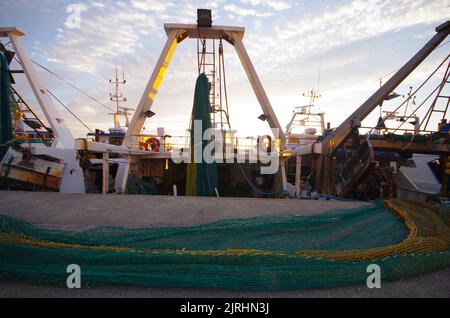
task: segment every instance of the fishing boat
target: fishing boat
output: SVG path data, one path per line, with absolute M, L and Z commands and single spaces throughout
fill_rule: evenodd
M 344 122 L 334 129 L 325 124 L 324 113 L 316 110 L 314 105 L 319 93 L 313 90 L 306 95 L 310 100 L 308 105 L 296 107 L 286 130 L 282 128 L 242 41 L 245 31 L 242 27 L 212 25 L 208 14 L 202 14 L 200 9 L 197 24 L 164 24 L 167 40 L 137 107 L 122 106 L 127 100 L 120 91 L 120 86 L 126 84 L 125 73 L 120 80 L 116 63 L 115 79 L 109 81 L 115 88 L 109 99 L 115 104 L 113 127 L 106 132 L 98 129 L 87 134 L 86 138 L 74 138 L 54 102 L 66 106 L 55 94 L 43 85 L 34 68 L 34 64 L 19 41 L 24 33 L 16 28 L 1 28 L 0 36 L 10 39 L 9 47 L 1 46 L 4 64 L 1 72 L 13 82 L 3 87 L 5 96 L 12 96 L 15 115 L 9 114 L 9 101 L 3 101 L 3 158 L 0 168 L 3 187 L 10 188 L 8 180 L 26 184 L 32 188 L 36 185 L 56 191 L 67 192 L 138 193 L 142 194 L 312 198 L 352 197 L 367 200 L 397 196 L 397 182 L 414 181 L 401 166 L 420 154 L 431 154 L 440 167 L 434 169 L 441 187 L 439 194 L 446 195 L 449 172 L 447 166 L 449 152 L 447 110 L 438 108 L 438 100 L 449 99 L 443 93 L 449 78 L 448 56 L 436 69 L 447 66 L 425 118 L 418 118 L 415 110 L 405 111 L 400 120 L 394 110 L 388 110 L 375 127 L 364 127 L 361 122 L 374 110 L 396 97 L 393 91 L 433 50 L 448 35 L 448 23 L 438 26 L 436 36 L 387 82 L 383 85 Z M 154 134 L 145 132 L 142 127 L 156 115 L 151 108 L 178 45 L 187 40 L 197 41 L 197 81 L 190 125 L 185 136 L 169 135 L 164 127 L 153 127 Z M 236 129 L 230 121 L 224 51 L 225 43 L 235 49 L 264 114 L 255 117 L 267 123 L 275 135 L 239 137 Z M 215 136 L 202 141 L 202 151 L 209 145 L 220 142 L 221 146 L 212 152 L 213 163 L 202 161 L 192 163 L 195 150 L 195 120 L 203 123 L 202 134 L 209 128 L 213 130 Z M 24 72 L 49 125 L 38 118 L 14 87 L 14 76 Z M 438 126 L 431 129 L 430 117 L 442 113 Z M 14 58 L 22 69 L 11 71 L 9 67 Z M 270 173 L 261 172 L 275 161 L 276 169 Z M 396 127 L 386 127 L 389 120 L 399 123 Z M 407 108 L 414 94 L 411 90 L 406 101 Z M 24 125 L 35 131 L 25 135 Z M 270 159 L 267 163 L 263 161 L 262 152 Z M 415 122 L 412 128 L 399 126 Z M 9 128 L 14 119 L 14 129 Z
M 245 28 L 212 25 L 211 11 L 199 9 L 197 24 L 164 24 L 167 39 L 139 102 L 130 106 L 120 87 L 126 84 L 125 72 L 120 80 L 117 64 L 110 101 L 114 109 L 79 89 L 75 88 L 110 111 L 115 125 L 106 131 L 94 129 L 81 138 L 75 138 L 56 104 L 68 110 L 80 123 L 85 124 L 41 80 L 34 66 L 41 67 L 30 59 L 21 43 L 22 31 L 16 28 L 0 28 L 0 36 L 10 42 L 0 47 L 0 189 L 5 190 L 31 190 L 27 192 L 1 191 L 0 221 L 1 281 L 80 287 L 81 268 L 83 286 L 114 285 L 190 288 L 217 288 L 241 291 L 287 291 L 360 285 L 378 289 L 382 283 L 446 268 L 450 265 L 450 223 L 448 206 L 450 166 L 450 125 L 446 119 L 450 98 L 443 91 L 448 86 L 450 73 L 449 54 L 416 89 L 412 89 L 399 104 L 395 90 L 450 34 L 450 21 L 438 26 L 435 35 L 402 67 L 336 128 L 325 122 L 325 114 L 317 107 L 318 89 L 304 95 L 310 98 L 309 104 L 295 107 L 286 129 L 282 128 L 243 42 Z M 174 136 L 153 121 L 157 115 L 152 107 L 177 47 L 187 40 L 197 42 L 197 71 L 192 76 L 195 86 L 193 104 L 185 109 L 191 114 L 186 136 Z M 239 137 L 230 115 L 224 58 L 225 46 L 235 49 L 263 113 L 253 114 L 271 129 L 272 135 Z M 25 76 L 45 119 L 39 119 L 36 111 L 17 94 L 14 76 Z M 434 76 L 435 90 L 416 104 L 413 97 Z M 368 116 L 378 110 L 380 115 L 376 124 L 367 124 Z M 400 201 L 395 198 L 416 199 L 420 201 Z M 440 282 L 445 293 L 449 283 Z M 62 193 L 40 193 L 36 191 L 58 191 Z M 257 197 L 266 199 L 247 199 L 234 197 Z M 420 106 L 427 110 L 419 116 Z

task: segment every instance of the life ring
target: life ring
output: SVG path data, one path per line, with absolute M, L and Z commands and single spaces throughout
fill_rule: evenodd
M 264 135 L 262 139 L 262 141 L 264 144 L 263 146 L 265 151 L 269 154 L 271 154 L 272 150 L 272 137 L 269 135 Z M 259 152 L 260 140 L 261 137 L 260 136 L 257 140 L 257 146 Z M 267 143 L 264 142 L 267 140 Z
M 154 137 L 151 137 L 147 139 L 145 145 L 145 150 L 150 150 L 154 152 L 159 152 L 159 150 L 161 145 L 160 140 Z

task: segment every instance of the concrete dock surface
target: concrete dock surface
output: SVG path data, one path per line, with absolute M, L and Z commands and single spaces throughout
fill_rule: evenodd
M 179 197 L 167 196 L 81 194 L 72 194 L 0 191 L 0 214 L 6 215 L 27 221 L 41 228 L 80 231 L 102 226 L 120 226 L 128 228 L 138 228 L 168 226 L 188 226 L 204 224 L 224 219 L 245 218 L 275 214 L 313 215 L 332 209 L 343 209 L 360 207 L 368 203 L 352 201 L 316 201 L 306 200 L 302 201 L 294 200 L 242 198 Z
M 243 198 L 209 198 L 127 195 L 73 194 L 0 191 L 0 214 L 6 215 L 27 221 L 41 228 L 81 231 L 101 226 L 120 226 L 130 228 L 169 226 L 188 226 L 208 223 L 223 219 L 244 218 L 275 214 L 316 215 L 331 209 L 344 209 L 360 207 L 368 203 L 352 201 L 302 200 L 251 199 Z M 284 292 L 239 292 L 215 289 L 163 288 L 128 286 L 112 286 L 72 289 L 28 285 L 11 282 L 0 282 L 0 297 L 174 297 L 446 297 L 450 297 L 450 268 L 436 272 L 417 276 L 394 282 L 382 283 L 382 289 L 369 289 L 364 286 Z

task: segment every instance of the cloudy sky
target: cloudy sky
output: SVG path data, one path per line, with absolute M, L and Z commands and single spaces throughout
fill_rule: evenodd
M 244 43 L 283 128 L 290 119 L 293 107 L 307 103 L 302 93 L 317 87 L 320 73 L 319 89 L 322 96 L 317 105 L 326 113 L 326 120 L 336 127 L 379 87 L 380 78 L 385 81 L 433 36 L 435 27 L 450 18 L 450 0 L 269 0 L 230 0 L 190 1 L 135 0 L 125 1 L 88 0 L 82 1 L 32 0 L 1 0 L 0 22 L 1 26 L 17 26 L 27 33 L 22 40 L 32 58 L 112 107 L 108 97 L 112 89 L 108 81 L 113 76 L 115 59 L 124 65 L 128 82 L 124 90 L 128 100 L 128 107 L 134 108 L 140 99 L 166 38 L 162 24 L 167 22 L 196 23 L 196 8 L 209 8 L 213 10 L 213 24 L 243 26 L 246 30 Z M 190 39 L 179 46 L 153 107 L 156 116 L 145 123 L 146 132 L 155 133 L 157 127 L 166 127 L 167 132 L 173 135 L 184 135 L 189 121 L 197 72 L 196 41 Z M 241 136 L 255 135 L 267 131 L 267 124 L 256 119 L 262 113 L 233 48 L 225 44 L 225 54 L 231 123 Z M 107 110 L 45 72 L 39 71 L 47 86 L 92 128 L 108 129 L 112 124 L 112 119 Z M 434 52 L 396 91 L 401 94 L 407 93 L 410 86 L 417 87 L 449 52 L 449 43 Z M 71 28 L 68 9 L 73 3 L 82 7 L 80 28 Z M 83 136 L 87 131 L 67 111 L 61 110 L 76 136 Z M 18 87 L 30 101 L 34 102 L 23 79 L 18 79 Z M 402 101 L 398 99 L 385 105 L 387 111 Z M 372 125 L 377 113 L 368 119 L 367 125 Z M 426 95 L 426 90 L 417 96 L 418 101 Z M 437 85 L 438 78 L 429 85 Z

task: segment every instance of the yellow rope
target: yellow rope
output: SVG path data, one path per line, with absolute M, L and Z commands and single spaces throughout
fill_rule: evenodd
M 172 250 L 168 249 L 164 250 L 156 249 L 139 249 L 126 247 L 106 246 L 94 246 L 86 245 L 70 244 L 47 241 L 25 236 L 18 233 L 0 233 L 0 241 L 12 244 L 29 245 L 41 248 L 58 249 L 67 249 L 98 250 L 122 252 L 141 252 L 152 253 L 197 254 L 209 255 L 232 254 L 253 254 L 257 255 L 266 254 L 287 254 L 283 252 L 266 251 L 264 250 L 242 249 L 209 250 L 194 250 L 178 249 Z
M 408 237 L 399 244 L 383 247 L 364 250 L 334 251 L 322 251 L 314 250 L 298 251 L 293 254 L 299 256 L 308 256 L 347 261 L 363 261 L 377 259 L 404 253 L 432 253 L 446 251 L 450 251 L 450 228 L 429 208 L 395 200 L 389 200 L 384 202 L 392 211 L 403 219 L 410 232 Z
M 432 253 L 450 250 L 450 229 L 439 217 L 430 206 L 416 204 L 394 200 L 385 201 L 386 206 L 403 219 L 409 231 L 408 237 L 401 243 L 389 246 L 362 250 L 334 251 L 328 250 L 307 250 L 297 251 L 291 254 L 285 252 L 249 249 L 202 250 L 195 250 L 177 249 L 173 250 L 147 249 L 139 249 L 127 247 L 113 246 L 95 246 L 61 243 L 42 240 L 16 233 L 0 233 L 0 241 L 13 244 L 30 245 L 41 248 L 58 249 L 69 249 L 98 250 L 120 252 L 141 252 L 148 253 L 209 255 L 216 256 L 224 254 L 243 255 L 292 255 L 306 257 L 311 257 L 347 261 L 364 261 L 382 258 L 405 253 Z

